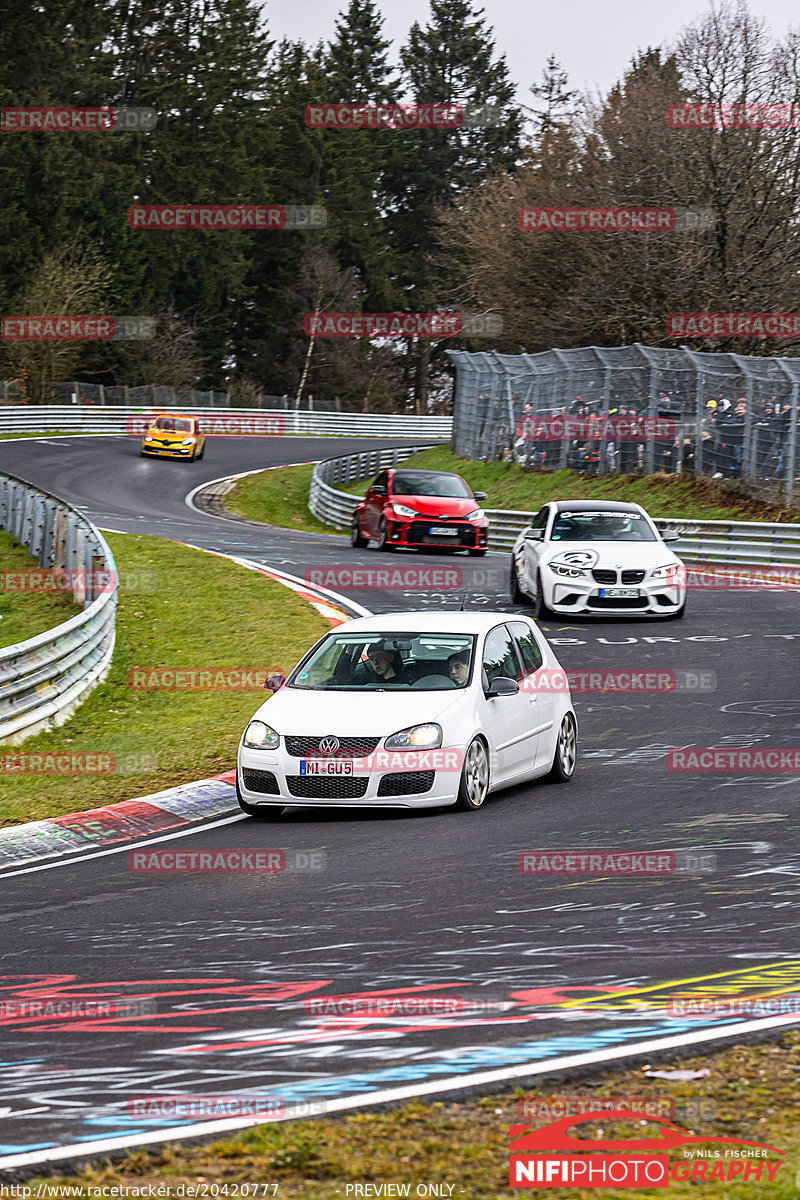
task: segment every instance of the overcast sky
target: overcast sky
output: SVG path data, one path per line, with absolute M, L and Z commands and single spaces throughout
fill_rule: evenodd
M 700 0 L 610 0 L 487 0 L 483 1 L 487 22 L 493 28 L 497 49 L 505 55 L 522 102 L 529 103 L 528 86 L 539 81 L 546 59 L 552 52 L 568 72 L 572 89 L 607 91 L 621 76 L 638 50 L 671 42 L 681 27 L 707 12 L 710 5 Z M 336 15 L 347 6 L 347 0 L 265 0 L 264 6 L 270 33 L 276 39 L 287 37 L 312 43 L 332 37 Z M 426 25 L 429 15 L 429 0 L 380 0 L 378 6 L 385 19 L 385 32 L 398 49 L 414 21 Z M 779 34 L 791 25 L 800 25 L 800 5 L 797 0 L 750 0 L 751 11 L 765 18 Z

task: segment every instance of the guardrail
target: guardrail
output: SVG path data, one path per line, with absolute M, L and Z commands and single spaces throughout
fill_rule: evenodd
M 56 430 L 65 432 L 110 433 L 140 437 L 147 417 L 163 411 L 196 416 L 209 435 L 252 431 L 252 435 L 279 436 L 303 435 L 314 436 L 347 436 L 450 439 L 452 431 L 452 417 L 365 413 L 310 412 L 301 410 L 219 409 L 178 407 L 120 406 L 43 405 L 39 406 L 0 406 L 0 432 L 6 433 Z
M 800 566 L 800 524 L 657 519 L 655 523 L 661 531 L 671 530 L 680 534 L 681 541 L 675 548 L 680 557 L 691 562 L 791 566 Z M 337 528 L 349 529 L 353 512 L 359 498 L 333 488 L 331 484 L 368 478 L 427 447 L 417 446 L 326 459 L 313 470 L 308 507 L 318 519 Z M 531 521 L 534 513 L 521 511 L 484 509 L 490 520 L 489 549 L 510 550 L 519 534 Z
M 71 505 L 4 472 L 0 476 L 0 526 L 35 555 L 39 568 L 69 573 L 64 577 L 77 602 L 84 605 L 83 611 L 59 625 L 25 641 L 0 648 L 0 744 L 15 744 L 36 733 L 63 723 L 107 673 L 114 645 L 117 590 L 116 564 L 108 544 L 93 524 Z

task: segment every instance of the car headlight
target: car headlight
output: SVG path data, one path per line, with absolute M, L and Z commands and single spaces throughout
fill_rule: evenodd
M 576 577 L 585 576 L 591 568 L 595 566 L 600 558 L 596 550 L 565 550 L 549 560 L 547 565 L 555 574 L 570 577 Z
M 242 741 L 244 746 L 257 749 L 278 749 L 280 738 L 277 732 L 265 723 L 259 720 L 251 720 L 244 733 Z
M 651 580 L 665 580 L 677 583 L 680 579 L 681 567 L 677 564 L 668 564 L 663 566 L 653 569 L 650 576 Z
M 420 748 L 431 749 L 440 747 L 442 743 L 442 728 L 436 723 L 427 723 L 413 726 L 400 731 L 386 739 L 385 748 L 389 750 L 416 749 Z
M 192 437 L 188 437 L 190 438 L 183 439 L 181 443 L 179 444 L 184 445 L 190 445 L 196 440 Z
M 148 435 L 144 438 L 145 442 L 152 442 L 155 440 L 152 436 Z
M 588 568 L 584 568 L 579 566 L 553 563 L 548 564 L 555 575 L 574 578 L 587 576 L 588 572 Z
M 471 522 L 478 522 L 484 519 L 485 515 L 485 511 L 479 508 L 467 515 L 466 519 Z
M 395 515 L 404 518 L 412 518 L 418 515 L 414 509 L 408 506 L 402 504 L 392 503 L 392 509 Z

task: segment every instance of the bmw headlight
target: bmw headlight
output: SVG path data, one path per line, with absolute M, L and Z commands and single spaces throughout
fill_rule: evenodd
M 652 570 L 650 577 L 652 581 L 666 581 L 675 584 L 679 583 L 681 580 L 682 567 L 678 564 L 668 564 Z
M 591 550 L 574 550 L 565 551 L 550 559 L 547 565 L 554 574 L 564 577 L 575 578 L 585 577 L 593 566 L 597 563 L 599 556 L 597 551 Z
M 549 565 L 554 574 L 559 576 L 572 578 L 585 577 L 588 573 L 588 569 L 576 566 L 570 566 L 562 564 L 555 564 L 551 562 Z
M 260 749 L 277 749 L 281 739 L 276 731 L 260 720 L 251 720 L 243 734 L 243 745 L 249 748 Z
M 400 731 L 386 739 L 385 748 L 389 750 L 418 749 L 433 749 L 441 746 L 443 734 L 440 725 L 433 723 L 426 723 L 413 726 Z
M 414 509 L 403 504 L 393 503 L 392 507 L 394 514 L 402 518 L 412 518 L 418 515 Z
M 479 508 L 467 515 L 466 519 L 471 522 L 478 522 L 484 519 L 485 515 L 485 511 Z

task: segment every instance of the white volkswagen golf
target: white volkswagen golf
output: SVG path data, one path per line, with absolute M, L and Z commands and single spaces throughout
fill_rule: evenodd
M 546 640 L 531 619 L 500 613 L 432 613 L 425 611 L 374 616 L 352 620 L 324 636 L 286 678 L 272 675 L 266 685 L 277 690 L 262 704 L 244 731 L 237 756 L 237 796 L 241 809 L 252 816 L 278 817 L 287 805 L 422 808 L 453 805 L 466 811 L 479 809 L 491 791 L 543 775 L 553 782 L 570 781 L 576 766 L 577 726 L 566 677 Z
M 652 615 L 683 618 L 686 604 L 686 572 L 682 561 L 664 544 L 678 540 L 678 533 L 660 532 L 644 509 L 633 503 L 586 501 L 547 502 L 515 542 L 511 555 L 510 588 L 514 604 L 532 603 L 535 618 L 593 614 L 622 615 Z

